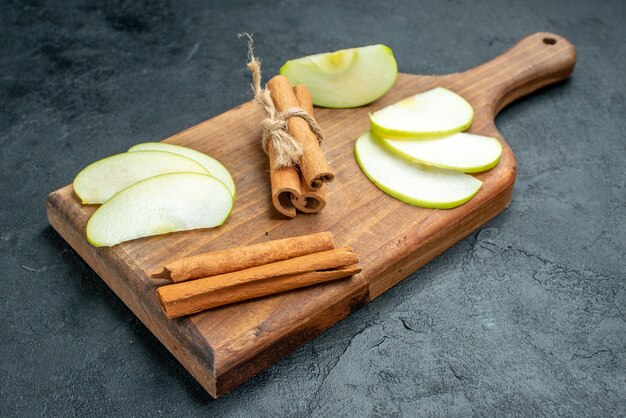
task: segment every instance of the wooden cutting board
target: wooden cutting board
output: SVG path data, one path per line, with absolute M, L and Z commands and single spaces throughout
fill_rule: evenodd
M 293 220 L 285 219 L 273 209 L 270 198 L 268 162 L 260 147 L 262 111 L 256 103 L 248 102 L 165 140 L 210 154 L 221 161 L 233 175 L 238 191 L 233 213 L 226 223 L 219 228 L 177 233 L 132 241 L 110 248 L 93 248 L 85 240 L 85 225 L 95 206 L 81 206 L 70 185 L 50 194 L 45 202 L 50 223 L 213 397 L 220 396 L 311 339 L 397 283 L 504 210 L 510 202 L 516 171 L 515 156 L 494 125 L 494 117 L 508 103 L 535 90 L 568 77 L 576 64 L 575 47 L 562 37 L 548 33 L 538 33 L 523 39 L 504 54 L 487 63 L 466 72 L 443 76 L 420 76 L 400 74 L 396 85 L 387 95 L 369 106 L 353 109 L 316 109 L 315 114 L 326 136 L 325 153 L 336 171 L 336 179 L 328 188 L 328 204 L 321 214 L 313 215 L 300 214 Z M 501 162 L 494 169 L 477 175 L 484 183 L 477 196 L 464 205 L 452 210 L 423 209 L 405 204 L 381 192 L 361 172 L 353 156 L 354 140 L 369 127 L 368 114 L 408 96 L 436 87 L 443 86 L 463 96 L 474 106 L 475 119 L 469 132 L 498 137 L 504 146 Z M 165 261 L 202 252 L 322 231 L 331 230 L 340 245 L 351 245 L 360 257 L 363 271 L 353 278 L 221 308 L 174 320 L 168 319 L 158 303 L 155 288 L 164 282 L 149 277 L 148 273 L 162 266 Z

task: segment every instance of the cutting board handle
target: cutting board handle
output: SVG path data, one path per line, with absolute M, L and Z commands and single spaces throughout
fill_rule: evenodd
M 493 117 L 509 103 L 538 89 L 569 77 L 573 70 L 576 62 L 576 51 L 574 46 L 564 38 L 558 35 L 546 32 L 538 32 L 522 39 L 505 53 L 486 63 L 470 70 L 465 73 L 466 76 L 482 81 L 487 78 L 493 85 L 485 89 L 487 95 L 486 102 L 492 104 Z

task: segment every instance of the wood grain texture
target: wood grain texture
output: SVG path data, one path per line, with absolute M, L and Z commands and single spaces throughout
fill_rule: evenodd
M 510 200 L 516 173 L 515 156 L 495 127 L 494 119 L 499 110 L 512 101 L 537 89 L 568 77 L 575 65 L 575 49 L 568 41 L 554 34 L 538 33 L 525 38 L 500 57 L 466 72 L 442 76 L 419 76 L 400 74 L 396 86 L 385 96 L 371 105 L 355 109 L 316 109 L 315 115 L 326 136 L 323 148 L 336 174 L 336 180 L 327 187 L 328 204 L 323 212 L 288 220 L 274 210 L 271 200 L 267 159 L 260 147 L 262 111 L 255 103 L 249 102 L 167 139 L 166 142 L 187 146 L 217 157 L 232 173 L 238 189 L 234 210 L 228 221 L 217 229 L 186 232 L 137 240 L 110 248 L 94 248 L 85 241 L 85 224 L 95 207 L 81 205 L 69 185 L 52 193 L 45 202 L 50 223 L 85 260 L 204 387 L 213 396 L 221 395 L 279 359 L 377 296 L 432 259 L 506 208 Z M 504 146 L 503 158 L 495 169 L 476 175 L 485 183 L 476 197 L 464 205 L 451 210 L 422 209 L 405 204 L 383 193 L 366 179 L 353 158 L 354 139 L 369 128 L 368 114 L 406 97 L 441 85 L 462 95 L 474 106 L 475 120 L 469 132 L 498 137 Z M 168 319 L 159 305 L 155 290 L 163 282 L 148 275 L 167 260 L 213 250 L 316 232 L 331 230 L 338 244 L 352 246 L 361 259 L 362 272 L 352 278 L 215 309 L 180 319 Z

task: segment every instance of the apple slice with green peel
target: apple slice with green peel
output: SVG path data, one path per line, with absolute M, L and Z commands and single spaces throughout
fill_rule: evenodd
M 497 165 L 502 153 L 502 147 L 498 139 L 473 134 L 457 133 L 449 136 L 434 138 L 403 139 L 385 138 L 377 135 L 381 145 L 396 154 L 409 160 L 424 164 L 468 173 L 485 171 Z
M 371 126 L 373 131 L 384 137 L 424 137 L 443 136 L 462 131 L 470 127 L 473 120 L 473 108 L 467 101 L 457 94 L 444 88 L 439 87 L 428 91 L 411 96 L 378 111 L 370 115 Z
M 385 94 L 395 84 L 397 77 L 397 65 L 391 49 L 384 45 L 374 45 L 308 56 L 288 61 L 280 68 L 280 74 L 288 78 L 292 85 L 303 84 L 312 92 L 313 105 L 332 108 L 348 108 L 361 106 L 372 102 Z
M 421 165 L 408 161 L 385 149 L 370 132 L 366 132 L 357 139 L 354 152 L 358 163 L 365 174 L 376 186 L 386 193 L 404 202 L 417 206 L 428 208 L 454 208 L 470 200 L 478 191 L 482 185 L 481 181 L 469 175 L 455 171 Z
M 128 150 L 128 152 L 145 151 L 162 151 L 169 152 L 181 155 L 191 159 L 199 163 L 206 168 L 211 175 L 224 183 L 231 192 L 233 199 L 236 195 L 236 190 L 234 182 L 228 170 L 217 160 L 203 153 L 190 148 L 176 145 L 159 142 L 148 142 L 135 145 Z
M 138 238 L 178 231 L 219 226 L 228 218 L 233 206 L 233 198 L 229 190 L 222 182 L 207 174 L 189 173 L 169 173 L 148 178 L 132 185 L 119 192 L 96 210 L 87 223 L 86 232 L 88 241 L 95 246 L 112 246 L 122 242 Z
M 81 200 L 83 204 L 101 204 L 123 189 L 141 180 L 158 175 L 173 172 L 191 172 L 209 174 L 207 170 L 199 163 L 189 158 L 169 152 L 157 151 L 140 151 L 142 152 L 123 153 L 102 159 L 84 168 L 76 177 L 73 183 L 73 187 L 76 194 Z

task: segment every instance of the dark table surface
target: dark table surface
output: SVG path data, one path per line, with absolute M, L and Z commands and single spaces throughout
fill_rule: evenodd
M 626 1 L 442 1 L 276 2 L 110 1 L 76 2 L 4 1 L 0 13 L 1 258 L 0 312 L 0 416 L 76 415 L 143 416 L 313 416 L 626 415 L 626 167 Z M 249 99 L 244 43 L 236 33 L 254 32 L 257 54 L 264 59 L 264 74 L 273 75 L 287 58 L 380 42 L 393 49 L 401 71 L 419 74 L 442 74 L 470 68 L 503 52 L 522 36 L 548 30 L 568 38 L 578 49 L 578 63 L 571 80 L 529 96 L 504 110 L 496 122 L 518 158 L 518 177 L 511 206 L 500 216 L 358 312 L 222 398 L 214 401 L 47 223 L 43 203 L 46 194 L 66 184 L 86 164 L 144 141 L 160 140 Z

